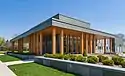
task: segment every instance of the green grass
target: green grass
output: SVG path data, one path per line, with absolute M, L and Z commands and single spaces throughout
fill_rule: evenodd
M 0 60 L 3 62 L 16 61 L 21 60 L 17 58 L 12 56 L 6 55 L 0 55 Z
M 25 63 L 27 64 L 22 64 L 9 66 L 10 69 L 14 72 L 16 72 L 14 73 L 18 76 L 76 76 L 76 75 L 64 72 L 60 71 L 59 70 L 48 67 L 35 63 Z

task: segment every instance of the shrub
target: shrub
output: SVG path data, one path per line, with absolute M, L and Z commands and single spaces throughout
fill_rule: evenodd
M 61 59 L 63 59 L 63 55 L 61 54 L 54 54 L 54 58 Z
M 76 61 L 82 62 L 86 62 L 86 57 L 80 56 L 80 55 L 76 57 L 75 60 Z
M 125 61 L 122 61 L 121 64 L 124 69 L 125 67 Z
M 87 54 L 86 49 L 85 51 L 84 49 L 83 56 L 87 56 Z
M 115 56 L 111 58 L 113 59 L 111 60 L 113 60 L 115 65 L 121 65 L 122 63 L 121 62 L 125 60 L 121 57 Z
M 107 60 L 102 61 L 103 65 L 106 65 L 113 66 L 114 64 L 113 60 L 105 59 Z
M 88 63 L 94 63 L 94 64 L 98 62 L 99 61 L 97 57 L 93 56 L 89 56 L 87 60 Z
M 67 54 L 63 56 L 64 60 L 66 60 L 70 59 L 70 55 L 68 54 Z
M 76 55 L 70 54 L 69 57 L 70 55 L 69 60 L 75 61 Z
M 102 62 L 103 60 L 110 59 L 108 57 L 101 55 L 96 56 L 99 58 L 99 62 Z
M 55 58 L 59 59 L 63 59 L 63 55 L 59 54 L 44 54 L 44 57 Z
M 46 54 L 48 53 L 44 54 L 44 58 L 45 57 L 53 58 L 53 55 L 51 54 Z

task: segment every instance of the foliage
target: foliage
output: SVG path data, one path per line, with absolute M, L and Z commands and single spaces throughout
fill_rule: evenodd
M 83 56 L 87 56 L 87 54 L 86 49 L 85 51 L 84 49 Z
M 113 60 L 105 59 L 107 60 L 102 61 L 103 65 L 106 65 L 113 66 L 114 64 Z
M 87 58 L 80 55 L 76 57 L 75 60 L 76 61 L 82 62 L 86 62 Z
M 90 63 L 94 63 L 94 64 L 100 61 L 99 60 L 96 56 L 88 56 L 87 62 Z
M 121 65 L 122 63 L 121 62 L 125 60 L 121 57 L 117 56 L 113 56 L 112 59 L 113 60 L 115 65 Z
M 96 56 L 99 58 L 99 62 L 102 62 L 103 60 L 110 59 L 108 57 L 101 55 Z
M 34 53 L 26 52 L 12 52 L 15 54 L 27 55 L 36 55 Z
M 5 44 L 5 39 L 1 37 L 0 38 L 0 46 L 4 46 Z
M 75 61 L 76 55 L 70 54 L 69 60 Z
M 124 69 L 125 67 L 125 61 L 122 61 L 121 64 Z
M 66 60 L 70 59 L 70 54 L 67 54 L 63 56 L 64 60 Z
M 63 59 L 63 55 L 59 54 L 44 54 L 44 57 L 55 58 L 59 59 Z

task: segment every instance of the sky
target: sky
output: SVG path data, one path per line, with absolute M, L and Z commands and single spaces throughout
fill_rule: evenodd
M 13 38 L 13 37 L 22 33 L 35 26 L 45 20 L 49 18 L 58 13 L 59 13 L 72 17 L 88 22 L 91 24 L 91 28 L 114 34 L 121 33 L 125 34 L 125 0 L 0 0 L 0 37 L 5 37 L 3 38 L 9 39 Z

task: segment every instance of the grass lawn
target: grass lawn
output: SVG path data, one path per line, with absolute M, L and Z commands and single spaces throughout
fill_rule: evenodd
M 16 72 L 14 73 L 18 76 L 76 76 L 76 75 L 68 73 L 63 72 L 56 69 L 55 69 L 48 67 L 35 63 L 25 63 L 27 64 L 22 64 L 9 66 L 10 69 L 14 72 Z
M 6 55 L 0 55 L 0 60 L 3 62 L 16 61 L 21 60 L 17 58 L 12 56 Z

